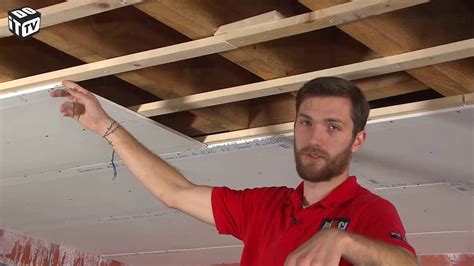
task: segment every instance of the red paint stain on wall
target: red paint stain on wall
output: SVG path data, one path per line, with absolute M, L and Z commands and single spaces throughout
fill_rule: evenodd
M 8 232 L 0 229 L 0 261 L 4 260 L 8 264 L 35 265 L 48 265 L 48 244 L 42 241 L 19 235 Z
M 105 258 L 92 254 L 72 249 L 40 240 L 10 232 L 0 229 L 0 262 L 9 265 L 23 265 L 60 266 L 64 265 L 85 266 L 89 265 L 112 266 L 122 266 L 122 263 Z M 49 265 L 49 257 L 51 262 Z

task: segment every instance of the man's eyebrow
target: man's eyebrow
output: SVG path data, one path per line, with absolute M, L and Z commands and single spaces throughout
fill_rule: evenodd
M 339 123 L 345 125 L 347 124 L 340 119 L 336 118 L 327 118 L 323 120 L 326 122 Z M 304 113 L 299 113 L 298 116 L 299 118 L 300 116 L 310 120 L 313 120 L 312 117 Z
M 311 116 L 308 115 L 303 113 L 299 113 L 298 116 L 301 116 L 308 119 L 312 120 Z
M 341 120 L 336 118 L 328 118 L 324 120 L 327 122 L 331 122 L 340 123 L 344 125 L 346 124 Z

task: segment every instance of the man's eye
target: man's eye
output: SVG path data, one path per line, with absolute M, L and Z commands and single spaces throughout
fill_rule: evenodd
M 300 122 L 300 124 L 306 126 L 310 125 L 310 122 L 306 120 L 304 120 Z
M 338 126 L 332 125 L 330 125 L 329 128 L 331 131 L 337 131 L 341 130 Z

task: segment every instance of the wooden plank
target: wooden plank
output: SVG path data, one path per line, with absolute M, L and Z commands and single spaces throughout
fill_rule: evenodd
M 474 101 L 471 100 L 474 98 L 474 93 L 469 94 L 453 96 L 430 100 L 387 107 L 380 108 L 371 110 L 369 116 L 368 120 L 381 119 L 400 116 L 445 109 L 469 105 L 474 105 Z M 212 144 L 245 139 L 287 134 L 293 132 L 294 121 L 281 124 L 242 130 L 226 133 L 216 134 L 195 138 L 198 140 L 206 144 Z M 470 102 L 466 102 L 465 99 L 471 99 Z
M 464 97 L 464 101 L 465 105 L 474 105 L 474 93 L 469 93 L 471 94 L 465 94 Z
M 376 100 L 418 91 L 424 90 L 430 88 L 425 84 L 409 75 L 405 72 L 398 72 L 398 73 L 383 75 L 365 79 L 355 80 L 354 82 L 364 93 L 368 101 Z
M 272 95 L 299 90 L 302 84 L 314 78 L 322 76 L 337 76 L 352 80 L 401 71 L 403 70 L 427 66 L 474 56 L 474 39 L 467 40 L 397 55 L 344 66 L 338 67 L 267 81 L 245 85 L 198 94 L 131 107 L 129 108 L 146 116 L 151 116 L 198 108 Z
M 11 80 L 11 78 L 5 75 L 1 74 L 0 75 L 0 82 L 3 82 Z
M 237 29 L 252 27 L 256 25 L 268 23 L 277 21 L 283 19 L 284 19 L 284 17 L 280 12 L 276 11 L 272 11 L 266 13 L 235 22 L 223 25 L 218 28 L 214 33 L 214 35 L 226 34 L 226 33 L 234 31 Z
M 212 116 L 206 116 L 206 114 L 201 112 L 180 112 L 167 115 L 153 117 L 152 119 L 159 123 L 164 125 L 190 137 L 207 135 L 225 132 L 232 130 L 227 124 L 220 124 L 218 119 L 212 119 Z M 243 126 L 239 129 L 248 128 L 245 126 Z M 217 117 L 218 113 L 213 115 Z M 240 121 L 238 118 L 236 121 Z
M 360 0 L 330 7 L 320 10 L 270 22 L 238 29 L 226 32 L 226 40 L 233 45 L 238 46 L 243 46 L 267 41 L 277 39 L 288 36 L 307 32 L 328 27 L 346 23 L 364 18 L 429 2 L 429 0 Z
M 266 137 L 264 136 L 280 135 L 290 133 L 293 131 L 293 122 L 286 123 L 275 125 L 263 127 L 253 128 L 241 130 L 225 133 L 211 135 L 200 137 L 195 138 L 195 139 L 204 143 L 208 145 L 217 143 L 222 142 L 234 141 L 249 138 Z
M 452 96 L 436 99 L 405 104 L 374 109 L 370 111 L 370 113 L 368 121 L 372 120 L 412 114 L 417 113 L 432 111 L 457 107 L 465 105 L 464 99 L 463 95 L 455 95 L 457 96 Z
M 474 34 L 474 27 L 472 27 L 472 19 L 474 15 L 468 1 L 456 0 L 448 1 L 433 1 L 428 4 L 405 10 L 377 16 L 337 26 L 337 27 L 382 56 L 387 56 L 461 40 L 471 38 Z M 474 92 L 474 58 L 425 68 L 409 70 L 408 73 L 445 96 Z M 299 0 L 305 5 L 313 10 L 323 9 L 346 2 L 348 0 Z
M 125 1 L 121 0 L 70 0 L 68 1 L 36 10 L 41 13 L 41 28 L 47 27 L 65 22 L 111 10 L 130 5 L 136 4 L 141 2 L 144 0 L 129 0 Z M 12 35 L 8 28 L 8 18 L 2 18 L 0 21 L 0 38 L 7 37 Z

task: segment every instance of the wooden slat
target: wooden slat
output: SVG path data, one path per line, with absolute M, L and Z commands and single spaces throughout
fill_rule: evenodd
M 465 106 L 464 95 L 457 95 L 453 96 L 446 97 L 430 100 L 411 103 L 399 105 L 380 108 L 374 109 L 370 111 L 369 120 L 373 120 L 380 119 L 389 118 L 397 116 L 408 115 L 412 114 L 439 110 L 446 109 L 454 107 Z
M 136 4 L 141 2 L 144 0 L 129 0 L 125 1 L 121 0 L 69 0 L 69 1 L 46 7 L 36 10 L 41 13 L 41 28 L 47 27 L 69 21 L 107 11 L 126 6 Z M 0 21 L 0 38 L 7 37 L 12 35 L 8 28 L 8 18 L 2 18 Z
M 362 79 L 353 81 L 355 84 L 360 87 L 369 101 L 400 95 L 423 90 L 430 88 L 425 84 L 415 79 L 409 75 L 404 72 L 399 72 L 397 73 L 391 74 Z
M 279 21 L 286 17 L 278 11 L 275 10 L 252 17 L 238 21 L 226 24 L 217 28 L 213 35 L 227 34 L 227 32 L 231 32 L 237 29 L 247 28 L 268 23 Z
M 473 11 L 468 5 L 467 1 L 452 0 L 448 1 L 433 1 L 428 4 L 393 13 L 381 15 L 338 26 L 338 28 L 347 33 L 379 54 L 385 56 L 391 55 L 442 44 L 448 42 L 457 41 L 474 36 L 474 28 L 472 24 Z M 469 59 L 456 62 L 407 71 L 408 73 L 445 96 L 474 92 L 474 59 Z M 346 0 L 299 0 L 305 5 L 313 10 L 325 8 L 347 2 Z
M 232 102 L 278 94 L 297 90 L 304 83 L 314 78 L 322 76 L 339 76 L 351 80 L 402 71 L 403 70 L 427 66 L 474 56 L 474 39 L 467 40 L 439 46 L 374 60 L 298 75 L 267 81 L 209 92 L 187 96 L 180 98 L 167 100 L 136 106 L 129 108 L 146 116 L 151 116 L 175 112 L 177 110 L 187 110 Z
M 465 94 L 464 97 L 464 101 L 466 105 L 474 105 L 474 93 L 469 93 L 471 94 Z
M 436 99 L 381 108 L 371 110 L 369 116 L 368 120 L 384 119 L 387 118 L 439 110 L 468 105 L 473 105 L 474 92 L 469 94 L 453 96 Z M 294 122 L 289 122 L 281 124 L 263 127 L 249 129 L 219 134 L 210 135 L 196 138 L 198 140 L 206 144 L 213 144 L 246 139 L 253 138 L 287 134 L 293 132 L 293 126 Z M 468 101 L 465 99 L 472 99 Z
M 216 134 L 194 138 L 208 145 L 212 144 L 221 143 L 246 139 L 250 138 L 254 138 L 270 136 L 281 135 L 291 133 L 293 130 L 293 126 L 294 122 L 284 123 L 275 125 L 248 129 L 240 130 L 226 133 Z

